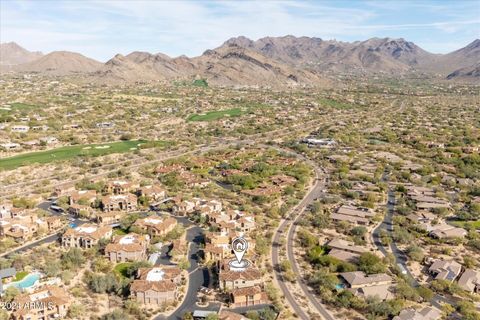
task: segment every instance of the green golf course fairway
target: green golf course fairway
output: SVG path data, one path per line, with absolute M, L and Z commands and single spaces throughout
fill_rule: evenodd
M 244 111 L 239 108 L 235 108 L 231 109 L 214 111 L 210 111 L 203 114 L 198 114 L 190 115 L 187 119 L 187 121 L 212 121 L 217 120 L 221 118 L 228 117 L 235 117 L 243 115 L 247 111 Z
M 140 148 L 162 147 L 167 145 L 169 143 L 161 141 L 129 140 L 131 141 L 123 141 L 101 144 L 93 144 L 69 146 L 43 151 L 26 153 L 6 158 L 0 159 L 0 170 L 11 170 L 19 167 L 36 163 L 49 163 L 55 161 L 68 160 L 79 156 L 92 157 L 116 153 L 122 153 L 137 150 L 140 145 Z

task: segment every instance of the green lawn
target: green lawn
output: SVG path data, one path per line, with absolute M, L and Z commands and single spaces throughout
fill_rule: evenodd
M 132 151 L 140 148 L 163 147 L 169 144 L 163 141 L 155 141 L 131 140 L 129 141 L 124 141 L 102 144 L 79 145 L 63 147 L 45 151 L 41 151 L 21 154 L 16 156 L 0 159 L 0 169 L 9 170 L 35 163 L 49 163 L 55 161 L 68 160 L 80 156 L 84 157 L 95 156 L 101 156 L 114 153 L 122 153 Z
M 319 100 L 319 103 L 327 106 L 332 107 L 336 109 L 349 109 L 353 108 L 353 105 L 337 101 L 332 99 L 323 98 Z
M 38 106 L 22 103 L 11 103 L 10 106 L 10 110 L 2 109 L 0 107 L 0 112 L 9 112 L 17 110 L 26 110 L 24 111 L 32 110 L 36 108 L 38 108 Z
M 477 221 L 456 221 L 450 223 L 458 227 L 468 228 L 469 227 L 474 228 L 478 230 L 480 230 L 480 220 L 475 220 Z
M 237 117 L 242 115 L 246 113 L 246 111 L 244 111 L 240 108 L 231 108 L 233 109 L 220 110 L 216 111 L 212 111 L 202 114 L 198 114 L 190 115 L 187 119 L 187 121 L 212 121 L 217 120 L 221 118 L 229 116 L 230 117 Z
M 114 271 L 118 273 L 120 275 L 126 278 L 127 276 L 126 272 L 128 267 L 133 263 L 129 262 L 123 262 L 125 263 L 121 263 L 117 264 L 114 268 Z
M 126 235 L 127 233 L 127 232 L 120 228 L 115 228 L 113 231 L 113 235 Z
M 204 79 L 196 79 L 198 80 L 194 80 L 192 84 L 194 85 L 192 86 L 204 87 L 208 87 L 208 84 L 206 80 Z
M 21 272 L 17 272 L 15 278 L 13 280 L 14 282 L 19 281 L 20 281 L 26 277 L 29 273 L 26 271 L 19 271 Z

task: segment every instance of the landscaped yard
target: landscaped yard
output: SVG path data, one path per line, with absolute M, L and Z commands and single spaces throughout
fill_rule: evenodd
M 126 272 L 128 268 L 132 263 L 130 262 L 123 262 L 125 263 L 121 263 L 117 264 L 114 268 L 114 271 L 118 273 L 120 275 L 124 277 L 127 277 L 127 273 Z
M 19 271 L 21 272 L 17 272 L 15 278 L 13 280 L 14 282 L 19 281 L 20 281 L 26 277 L 29 273 L 26 271 Z
M 129 141 L 124 141 L 102 144 L 78 145 L 58 148 L 50 150 L 27 153 L 2 159 L 0 159 L 0 169 L 9 170 L 17 168 L 25 165 L 29 165 L 35 163 L 49 163 L 55 161 L 68 160 L 79 156 L 83 156 L 87 157 L 92 156 L 101 156 L 114 153 L 122 153 L 136 150 L 140 148 L 163 147 L 169 144 L 164 141 L 149 141 L 131 140 Z
M 231 108 L 233 109 L 220 110 L 216 111 L 212 111 L 202 114 L 198 114 L 190 115 L 187 119 L 187 121 L 212 121 L 217 120 L 224 117 L 237 117 L 242 115 L 246 113 L 246 111 L 245 111 L 240 108 Z

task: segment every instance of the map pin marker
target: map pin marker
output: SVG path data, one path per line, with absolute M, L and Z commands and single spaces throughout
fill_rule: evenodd
M 232 242 L 232 249 L 235 255 L 236 259 L 240 265 L 246 252 L 248 248 L 248 242 L 242 237 L 236 237 Z

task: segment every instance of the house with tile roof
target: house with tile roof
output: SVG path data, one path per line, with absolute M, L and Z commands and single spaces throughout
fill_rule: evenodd
M 150 241 L 149 235 L 140 235 L 131 233 L 125 235 L 115 236 L 112 241 L 113 242 L 106 245 L 105 250 L 105 255 L 112 263 L 116 263 L 130 261 L 137 261 L 146 260 L 147 256 L 146 252 Z
M 102 239 L 110 239 L 113 232 L 111 226 L 100 226 L 93 224 L 85 224 L 75 228 L 71 228 L 66 231 L 62 236 L 61 240 L 62 246 L 66 247 L 91 248 L 97 244 Z

